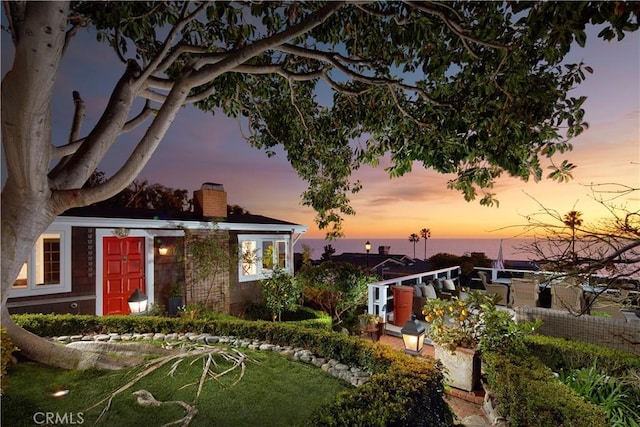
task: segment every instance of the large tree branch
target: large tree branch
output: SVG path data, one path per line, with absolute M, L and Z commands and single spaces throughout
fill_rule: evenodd
M 156 73 L 164 73 L 182 54 L 189 53 L 203 55 L 205 54 L 213 60 L 213 62 L 217 62 L 221 58 L 226 57 L 226 52 L 212 53 L 206 48 L 201 46 L 195 46 L 182 43 L 174 47 L 165 57 L 156 68 Z
M 439 9 L 441 3 L 405 1 L 406 4 L 420 11 L 438 18 L 455 34 L 456 34 L 472 56 L 477 59 L 480 59 L 473 49 L 469 46 L 468 42 L 472 42 L 478 45 L 490 48 L 502 50 L 510 50 L 509 47 L 501 44 L 489 42 L 470 35 L 468 31 L 464 28 L 457 21 L 451 20 L 449 16 Z M 455 17 L 459 19 L 459 14 Z M 447 10 L 451 10 L 448 6 Z
M 185 101 L 190 90 L 188 73 L 175 84 L 166 101 L 160 108 L 151 124 L 125 163 L 111 178 L 95 187 L 69 190 L 62 190 L 54 192 L 52 197 L 57 203 L 68 206 L 82 206 L 94 203 L 110 197 L 121 191 L 134 180 L 142 170 L 163 138 Z
M 297 46 L 287 44 L 279 47 L 279 49 L 287 53 L 296 55 L 328 63 L 355 81 L 369 85 L 396 87 L 405 91 L 418 93 L 425 101 L 441 107 L 451 107 L 451 105 L 442 103 L 436 100 L 425 91 L 417 86 L 404 83 L 399 79 L 393 79 L 384 77 L 370 76 L 354 71 L 350 68 L 342 63 L 343 55 L 336 55 L 332 52 L 327 52 L 314 49 L 309 49 Z M 332 86 L 336 85 L 334 81 L 329 81 L 325 78 Z
M 118 136 L 131 131 L 144 122 L 148 118 L 153 115 L 156 110 L 150 107 L 149 102 L 146 102 L 144 107 L 139 114 L 124 125 L 118 134 Z M 87 138 L 81 138 L 61 146 L 56 146 L 52 148 L 53 152 L 52 156 L 52 160 L 58 158 L 70 155 L 76 152 Z
M 214 64 L 208 64 L 208 58 L 204 57 L 195 62 L 194 67 L 195 72 L 192 77 L 192 83 L 193 87 L 199 86 L 205 84 L 225 72 L 231 71 L 251 58 L 268 50 L 284 44 L 288 41 L 304 34 L 323 23 L 339 9 L 344 5 L 344 2 L 339 2 L 329 2 L 324 6 L 308 16 L 297 24 L 290 27 L 279 33 L 264 38 L 235 51 L 231 52 L 225 57 L 221 59 Z
M 158 67 L 163 64 L 163 60 L 171 51 L 174 45 L 174 42 L 186 25 L 204 11 L 208 3 L 209 2 L 204 2 L 197 6 L 192 12 L 188 13 L 188 7 L 190 3 L 186 1 L 181 14 L 182 18 L 174 25 L 165 39 L 161 48 L 159 51 L 146 67 L 142 71 L 140 77 L 141 80 L 145 80 L 158 71 Z
M 78 149 L 71 157 L 65 166 L 49 175 L 51 189 L 67 189 L 80 188 L 94 171 L 104 156 L 123 129 L 141 83 L 137 78 L 139 74 L 139 69 L 134 61 L 129 61 L 126 71 L 116 85 L 103 114 L 96 125 Z
M 2 2 L 8 22 L 8 28 L 13 40 L 14 44 L 17 44 L 19 40 L 19 34 L 21 30 L 20 28 L 25 19 L 25 14 L 27 5 L 27 1 L 15 1 L 3 0 Z
M 50 122 L 51 96 L 55 82 L 55 77 L 62 57 L 68 11 L 68 5 L 49 2 L 29 2 L 25 5 L 11 3 L 9 7 L 12 13 L 15 47 L 13 64 L 2 80 L 2 140 L 8 176 L 14 184 L 25 191 L 47 194 L 49 188 L 46 175 L 37 172 L 49 170 L 51 135 Z
M 69 142 L 78 141 L 83 118 L 85 110 L 85 104 L 80 95 L 78 91 L 73 91 L 72 95 L 74 102 L 74 115 L 70 135 Z

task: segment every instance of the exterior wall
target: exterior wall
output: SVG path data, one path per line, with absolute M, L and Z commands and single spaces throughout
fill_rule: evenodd
M 263 302 L 263 299 L 258 280 L 240 282 L 239 277 L 239 264 L 237 259 L 238 247 L 238 235 L 246 233 L 236 232 L 230 232 L 230 240 L 234 253 L 236 254 L 230 270 L 230 285 L 229 314 L 242 317 L 250 304 L 259 304 Z M 276 235 L 291 238 L 291 235 L 287 233 L 261 232 L 251 232 L 251 234 L 258 235 L 266 235 L 271 236 Z M 289 261 L 292 273 L 294 269 L 294 264 L 293 255 L 291 255 L 292 248 L 289 246 Z
M 219 312 L 228 313 L 230 300 L 229 274 L 232 264 L 236 264 L 234 256 L 230 256 L 229 232 L 218 230 L 189 230 L 185 240 L 185 263 L 186 287 L 185 304 L 202 304 Z M 194 265 L 194 256 L 193 251 L 190 247 L 190 241 L 205 239 L 215 235 L 215 244 L 212 243 L 212 252 L 220 251 L 220 256 L 215 259 L 212 272 L 208 277 L 198 281 L 199 274 Z M 234 250 L 231 255 L 235 254 Z
M 163 236 L 154 238 L 154 299 L 156 303 L 161 305 L 167 310 L 171 287 L 181 285 L 184 290 L 185 279 L 184 246 L 184 237 L 167 237 Z M 167 255 L 160 255 L 158 249 L 162 246 L 168 247 L 168 251 Z
M 6 304 L 11 314 L 26 313 L 41 313 L 45 314 L 54 313 L 95 314 L 96 298 L 95 280 L 96 264 L 96 240 L 94 228 L 72 227 L 71 236 L 72 241 L 71 266 L 71 292 L 15 298 L 10 298 Z

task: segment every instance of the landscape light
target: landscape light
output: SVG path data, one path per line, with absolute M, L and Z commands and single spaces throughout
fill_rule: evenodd
M 142 292 L 138 288 L 137 287 L 131 296 L 127 299 L 131 314 L 140 314 L 145 313 L 147 309 L 148 297 Z
M 410 319 L 401 330 L 405 348 L 405 353 L 416 356 L 420 354 L 423 348 L 425 333 L 425 328 L 416 318 L 416 316 L 412 314 Z

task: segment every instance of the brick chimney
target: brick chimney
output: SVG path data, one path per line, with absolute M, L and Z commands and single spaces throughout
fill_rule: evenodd
M 222 184 L 221 184 L 207 182 L 202 184 L 201 189 L 194 191 L 193 201 L 194 205 L 194 213 L 207 219 L 216 218 L 227 218 L 227 195 Z
M 390 247 L 391 246 L 380 246 L 379 245 L 378 250 L 379 255 L 389 255 Z

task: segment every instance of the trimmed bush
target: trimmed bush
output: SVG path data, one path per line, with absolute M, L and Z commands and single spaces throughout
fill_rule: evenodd
M 632 353 L 608 348 L 587 343 L 540 335 L 533 335 L 526 338 L 526 344 L 530 353 L 536 356 L 547 366 L 556 373 L 563 370 L 584 369 L 596 365 L 599 370 L 614 376 L 619 376 L 624 374 L 630 369 L 640 370 L 640 357 Z
M 571 389 L 557 380 L 549 368 L 545 367 L 540 360 L 532 356 L 522 357 L 517 360 L 511 359 L 500 354 L 483 354 L 484 365 L 487 370 L 489 386 L 498 396 L 497 402 L 500 412 L 507 417 L 513 427 L 526 426 L 604 427 L 608 426 L 603 409 L 586 401 Z

